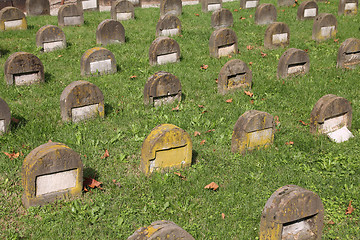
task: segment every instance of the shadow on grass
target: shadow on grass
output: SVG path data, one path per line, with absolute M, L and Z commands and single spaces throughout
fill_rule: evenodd
M 1 57 L 8 54 L 9 52 L 10 54 L 10 51 L 6 49 L 0 49 L 0 55 Z
M 45 83 L 49 83 L 52 79 L 53 80 L 54 77 L 53 74 L 49 73 L 50 72 L 46 72 L 44 73 Z
M 105 116 L 107 116 L 114 112 L 114 109 L 112 105 L 105 103 Z
M 25 126 L 27 122 L 28 121 L 24 118 L 18 115 L 13 115 L 11 118 L 10 127 L 9 131 L 14 132 L 15 132 L 21 127 Z
M 85 167 L 83 170 L 83 177 L 84 179 L 89 178 L 97 179 L 99 177 L 98 172 L 94 169 L 89 167 Z
M 197 158 L 198 154 L 194 149 L 192 152 L 192 160 L 191 165 L 198 163 L 197 162 Z

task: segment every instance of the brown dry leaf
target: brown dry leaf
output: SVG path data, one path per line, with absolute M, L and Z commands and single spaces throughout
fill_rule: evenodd
M 277 126 L 280 124 L 279 118 L 280 117 L 276 116 L 275 115 L 274 120 Z
M 353 208 L 351 204 L 352 203 L 352 199 L 349 203 L 349 205 L 345 214 L 347 215 L 352 213 L 355 209 L 356 208 Z
M 175 108 L 172 108 L 172 111 L 180 111 L 179 106 L 178 104 Z
M 331 220 L 328 222 L 328 224 L 333 225 L 335 224 L 335 222 Z
M 101 159 L 102 159 L 106 158 L 110 156 L 108 150 L 106 149 L 104 154 L 103 155 L 102 157 L 101 155 Z
M 340 40 L 338 39 L 334 39 L 334 42 L 338 42 Z
M 215 131 L 215 129 L 211 129 L 209 130 L 208 130 L 204 133 L 208 133 L 214 131 Z
M 122 187 L 120 183 L 116 182 L 116 180 L 114 179 L 111 181 L 117 186 L 120 188 Z
M 136 75 L 133 75 L 129 78 L 132 79 L 133 79 L 137 77 Z
M 295 2 L 292 6 L 292 7 L 296 7 L 297 6 Z
M 253 63 L 254 62 L 249 62 L 249 65 L 252 65 Z
M 263 58 L 267 56 L 267 54 L 261 51 L 261 55 Z
M 211 182 L 211 183 L 205 186 L 204 188 L 207 189 L 211 189 L 215 191 L 220 187 L 214 182 Z
M 309 51 L 308 49 L 304 49 L 304 50 L 307 54 Z
M 252 97 L 253 95 L 254 94 L 249 91 L 244 90 L 244 93 L 248 96 Z
M 232 97 L 231 99 L 227 99 L 226 102 L 228 103 L 232 103 L 233 99 L 232 101 Z
M 6 152 L 2 152 L 10 158 L 10 159 L 14 159 L 19 157 L 20 153 L 19 152 L 17 153 L 14 152 L 10 154 Z
M 17 123 L 16 124 L 20 122 L 20 120 L 12 117 L 11 120 L 11 122 Z
M 218 83 L 218 79 L 215 79 L 216 83 Z
M 202 140 L 200 143 L 200 145 L 204 145 L 206 141 L 207 140 Z
M 58 55 L 58 58 L 62 57 L 62 55 Z
M 247 50 L 252 50 L 253 48 L 253 46 L 249 45 L 247 46 Z
M 241 17 L 240 16 L 240 20 L 243 20 L 247 18 Z
M 232 55 L 228 55 L 228 58 L 232 58 Z
M 250 18 L 252 18 L 252 15 L 249 15 Z
M 84 187 L 84 191 L 85 190 L 87 185 L 90 188 L 98 188 L 102 190 L 103 189 L 99 186 L 103 183 L 102 182 L 98 182 L 98 181 L 94 179 L 89 177 L 90 178 L 85 178 L 83 183 Z
M 284 143 L 287 145 L 293 145 L 295 143 L 291 141 Z
M 202 64 L 200 68 L 206 70 L 208 67 L 208 65 Z
M 225 220 L 225 214 L 223 212 L 221 215 L 223 220 L 224 218 Z
M 195 16 L 199 16 L 199 14 L 195 14 Z
M 182 175 L 180 174 L 182 173 L 174 172 L 175 175 L 179 176 L 182 180 L 186 180 L 186 177 Z
M 201 133 L 197 131 L 195 131 L 194 134 L 195 137 L 201 135 Z
M 232 11 L 237 12 L 238 12 L 238 9 L 235 9 Z
M 250 100 L 250 103 L 253 104 L 254 104 L 254 100 Z
M 209 111 L 206 110 L 200 113 L 203 114 Z
M 202 105 L 198 105 L 199 108 L 204 108 L 204 106 Z
M 310 124 L 303 122 L 305 121 L 299 120 L 300 123 L 305 126 L 309 125 Z

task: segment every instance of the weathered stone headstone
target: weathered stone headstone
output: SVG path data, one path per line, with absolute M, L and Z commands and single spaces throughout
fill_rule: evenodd
M 228 28 L 222 28 L 214 31 L 213 32 L 210 37 L 209 42 L 209 48 L 210 56 L 214 57 L 219 58 L 223 56 L 227 56 L 233 54 L 237 54 L 238 52 L 238 46 L 237 37 L 234 31 Z
M 273 116 L 268 113 L 255 110 L 250 110 L 241 115 L 237 121 L 234 127 L 232 137 L 231 148 L 232 152 L 237 153 L 244 154 L 249 151 L 255 150 L 256 149 L 265 148 L 272 144 L 274 139 L 275 127 Z
M 83 11 L 98 11 L 99 9 L 99 5 L 98 0 L 77 0 L 77 3 L 78 7 L 83 9 Z
M 222 8 L 222 0 L 201 0 L 202 11 L 205 12 L 210 12 L 215 11 Z
M 120 1 L 113 2 L 111 9 L 111 18 L 115 20 L 120 21 L 134 19 L 134 6 L 130 1 L 122 0 Z
M 244 88 L 251 88 L 252 80 L 252 72 L 248 67 L 246 63 L 238 59 L 235 59 L 228 61 L 221 69 L 219 73 L 218 80 L 218 92 L 223 95 L 230 91 L 239 89 L 239 88 L 243 89 Z
M 259 0 L 240 0 L 240 8 L 244 9 L 255 8 L 258 6 L 259 2 Z
M 344 41 L 341 45 L 338 52 L 337 59 L 337 67 L 344 68 L 355 68 L 360 65 L 360 39 L 353 38 L 349 38 Z
M 260 240 L 272 239 L 283 240 L 297 239 L 320 240 L 324 223 L 324 208 L 320 197 L 316 194 L 310 191 L 295 185 L 287 185 L 280 188 L 273 193 L 266 203 L 262 213 L 260 224 Z
M 143 142 L 141 152 L 141 159 L 140 168 L 142 172 L 148 175 L 155 171 L 162 171 L 174 168 L 179 169 L 177 168 L 187 167 L 191 165 L 192 157 L 192 142 L 189 134 L 182 129 L 174 125 L 170 124 L 161 124 L 153 129 Z
M 156 29 L 156 35 L 157 37 L 162 36 L 172 36 L 181 34 L 181 23 L 179 19 L 179 18 L 174 15 L 170 14 L 166 14 L 163 18 L 160 18 L 157 24 Z
M 9 108 L 7 103 L 1 98 L 0 99 L 0 135 L 4 134 L 5 133 L 9 130 L 10 123 L 11 121 L 11 117 L 10 108 Z
M 61 26 L 66 26 L 81 25 L 84 23 L 83 10 L 76 4 L 67 4 L 69 5 L 65 5 L 61 6 L 58 12 L 58 25 Z
M 358 11 L 358 0 L 339 0 L 338 11 L 338 15 L 344 15 L 342 14 L 349 15 L 356 15 Z
M 300 4 L 298 8 L 297 15 L 297 20 L 303 20 L 314 19 L 318 14 L 318 6 L 316 2 L 312 0 L 308 0 L 310 1 L 305 1 Z
M 111 19 L 106 19 L 99 24 L 96 31 L 96 40 L 97 44 L 105 45 L 115 43 L 124 43 L 125 41 L 125 30 L 122 24 L 118 21 Z
M 285 47 L 289 45 L 290 37 L 290 33 L 289 28 L 287 24 L 282 22 L 276 22 L 271 24 L 270 24 L 266 30 L 264 40 L 264 46 L 267 48 L 271 49 L 279 47 Z
M 224 28 L 233 26 L 233 16 L 230 10 L 222 8 L 213 12 L 211 18 L 211 24 L 213 28 Z
M 277 12 L 276 8 L 273 4 L 265 3 L 260 5 L 256 8 L 255 15 L 255 24 L 259 25 L 263 25 L 272 23 L 276 21 L 277 17 Z
M 80 155 L 64 144 L 55 142 L 49 142 L 36 148 L 29 153 L 24 160 L 22 167 L 22 183 L 24 191 L 22 198 L 22 204 L 26 207 L 42 205 L 53 202 L 56 200 L 71 197 L 81 196 L 81 194 L 83 183 L 83 167 Z
M 110 51 L 104 48 L 100 47 L 93 47 L 95 48 L 88 49 L 82 56 L 80 61 L 81 65 L 81 75 L 85 75 L 100 74 L 100 75 L 107 74 L 111 74 L 117 72 L 117 69 L 116 62 L 114 54 Z
M 278 64 L 277 73 L 277 77 L 280 78 L 285 78 L 298 75 L 302 75 L 308 73 L 310 68 L 310 62 L 308 54 L 304 51 L 299 49 L 291 48 L 286 51 L 283 54 L 280 58 Z
M 47 25 L 42 27 L 37 31 L 36 36 L 36 46 L 40 48 L 41 48 L 42 51 L 47 52 L 48 52 L 60 49 L 66 48 L 66 38 L 64 32 L 59 27 L 52 25 Z
M 17 8 L 13 7 L 6 7 L 1 10 L 0 11 L 0 31 L 13 30 L 26 30 L 27 28 L 27 23 L 26 18 L 24 13 Z
M 144 92 L 144 104 L 147 105 L 159 106 L 165 104 L 172 103 L 176 101 L 181 101 L 181 85 L 180 81 L 177 77 L 170 73 L 162 71 L 160 71 L 149 77 L 145 85 Z
M 8 85 L 27 85 L 35 83 L 43 82 L 45 81 L 44 72 L 44 68 L 42 63 L 38 57 L 30 53 L 22 52 L 16 52 L 9 56 L 4 65 L 5 79 Z
M 180 16 L 182 13 L 182 1 L 180 0 L 160 0 L 160 17 L 164 17 L 167 14 L 171 14 L 176 16 Z
M 178 44 L 175 40 L 168 37 L 166 37 L 162 36 L 155 39 L 152 43 L 149 49 L 149 59 L 150 65 L 154 65 L 158 64 L 161 65 L 163 64 L 176 62 L 180 61 L 180 48 Z
M 104 103 L 104 97 L 100 89 L 95 85 L 89 82 L 85 81 L 74 81 L 65 88 L 62 93 L 60 97 L 60 102 L 61 116 L 63 121 L 68 121 L 77 122 L 91 118 L 99 116 L 103 118 L 105 114 Z
M 331 38 L 335 38 L 336 37 L 337 29 L 337 20 L 335 16 L 331 14 L 327 13 L 320 13 L 314 20 L 312 35 L 312 39 L 318 41 L 323 41 L 327 40 Z
M 49 0 L 26 0 L 26 11 L 27 15 L 31 16 L 40 15 L 50 15 L 50 5 Z
M 162 221 L 156 221 L 152 223 L 151 224 L 151 225 L 146 227 L 142 227 L 135 231 L 136 232 L 127 239 L 128 240 L 158 240 L 156 239 L 163 240 L 167 239 L 172 240 L 178 239 L 191 240 L 195 240 L 190 234 L 180 227 L 174 223 L 170 221 L 160 220 Z
M 332 140 L 337 143 L 340 143 L 346 141 L 354 135 L 348 130 L 351 128 L 352 114 L 352 108 L 350 104 L 346 99 L 332 94 L 328 94 L 320 98 L 315 105 L 311 113 L 310 120 L 310 129 L 311 133 L 316 134 L 314 133 L 326 134 Z
M 293 6 L 294 3 L 295 5 L 295 0 L 278 0 L 278 6 L 280 7 L 284 6 L 286 7 Z

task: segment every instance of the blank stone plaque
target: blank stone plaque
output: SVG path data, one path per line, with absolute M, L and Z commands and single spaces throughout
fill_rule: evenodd
M 221 8 L 221 4 L 209 4 L 208 7 L 208 11 L 213 11 L 217 10 Z
M 200 1 L 201 3 L 202 11 L 204 12 L 215 11 L 222 8 L 222 1 L 220 0 L 204 0 Z
M 245 9 L 252 8 L 256 8 L 259 2 L 260 1 L 254 0 L 240 0 L 240 8 Z
M 96 117 L 99 113 L 98 108 L 99 108 L 99 104 L 94 104 L 92 105 L 91 105 L 80 107 L 73 108 L 71 109 L 72 113 L 72 120 L 73 122 L 77 122 L 88 119 Z
M 158 55 L 157 58 L 157 64 L 162 65 L 162 64 L 171 63 L 177 62 L 177 53 L 168 53 L 170 54 Z
M 0 135 L 4 133 L 6 129 L 5 126 L 5 121 L 6 120 L 2 119 L 0 121 Z
M 41 76 L 38 71 L 33 73 L 24 73 L 17 75 L 18 74 L 14 74 L 14 81 L 15 85 L 29 85 L 35 83 L 37 83 L 41 81 Z
M 77 171 L 76 169 L 72 170 L 67 171 L 50 174 L 45 175 L 36 177 L 36 196 L 37 196 L 58 191 L 76 187 Z

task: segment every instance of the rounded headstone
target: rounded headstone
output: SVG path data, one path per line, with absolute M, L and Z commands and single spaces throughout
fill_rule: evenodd
M 176 101 L 181 101 L 181 85 L 180 81 L 177 77 L 170 73 L 162 71 L 159 71 L 151 76 L 147 81 L 144 88 L 144 104 L 147 105 L 159 106 L 165 104 L 172 103 Z
M 162 17 L 166 15 L 167 14 L 171 14 L 176 16 L 180 16 L 182 13 L 182 1 L 180 0 L 160 0 L 160 16 Z
M 338 11 L 338 15 L 344 15 L 342 14 L 349 15 L 356 15 L 358 11 L 358 0 L 339 0 Z
M 100 47 L 93 47 L 95 48 L 88 49 L 82 56 L 80 61 L 81 67 L 81 75 L 85 75 L 100 74 L 100 75 L 107 74 L 111 74 L 117 72 L 117 69 L 116 62 L 114 54 L 110 51 L 104 48 Z
M 38 147 L 31 151 L 26 157 L 23 162 L 21 175 L 22 177 L 22 184 L 24 191 L 22 198 L 22 204 L 26 207 L 42 205 L 53 202 L 56 200 L 71 197 L 80 196 L 82 191 L 83 181 L 83 166 L 80 155 L 64 144 L 55 142 L 49 142 Z
M 225 28 L 233 26 L 233 16 L 230 10 L 222 8 L 213 12 L 211 18 L 211 26 L 214 28 Z
M 13 30 L 26 30 L 27 28 L 27 23 L 25 15 L 22 11 L 17 8 L 13 7 L 6 7 L 0 10 L 0 31 Z
M 267 48 L 271 49 L 279 47 L 285 47 L 289 45 L 290 37 L 290 33 L 289 28 L 287 24 L 282 22 L 276 22 L 271 24 L 270 24 L 266 30 L 264 40 L 264 46 Z
M 10 108 L 9 108 L 7 103 L 1 98 L 0 99 L 0 135 L 4 134 L 5 133 L 9 130 L 11 119 L 11 115 Z
M 310 1 L 305 1 L 300 4 L 297 11 L 297 20 L 306 20 L 315 18 L 318 14 L 318 6 L 316 2 L 312 0 L 308 0 Z
M 21 11 L 25 13 L 26 11 L 26 0 L 12 0 L 12 6 L 17 8 L 21 10 Z
M 200 3 L 201 1 L 202 12 L 210 12 L 218 10 L 222 8 L 222 0 L 201 0 Z
M 192 157 L 192 142 L 189 134 L 182 129 L 174 125 L 170 124 L 161 124 L 153 129 L 149 135 L 145 139 L 142 145 L 141 154 L 141 158 L 140 169 L 144 174 L 148 175 L 155 171 L 163 171 L 175 168 L 176 169 L 187 167 L 191 165 Z
M 58 25 L 61 26 L 68 26 L 79 25 L 83 25 L 84 22 L 83 11 L 77 4 L 67 4 L 69 5 L 64 5 L 59 8 L 58 15 Z
M 77 4 L 79 8 L 80 8 L 84 11 L 98 11 L 99 9 L 99 4 L 98 0 L 77 0 Z
M 268 113 L 255 110 L 250 110 L 241 115 L 235 124 L 232 135 L 231 148 L 232 152 L 237 153 L 244 154 L 249 151 L 255 150 L 261 148 L 265 148 L 272 144 L 274 139 L 275 127 L 275 123 L 272 115 Z
M 256 8 L 255 15 L 255 24 L 259 25 L 263 25 L 272 23 L 276 21 L 277 17 L 277 12 L 276 8 L 273 4 L 265 3 L 260 5 Z
M 42 15 L 50 15 L 50 5 L 49 0 L 26 0 L 26 11 L 27 15 L 31 16 Z
M 295 4 L 295 0 L 278 0 L 277 3 L 279 7 L 285 6 L 286 7 L 294 6 L 292 5 Z
M 337 67 L 344 68 L 354 68 L 360 65 L 360 39 L 353 38 L 349 38 L 344 41 L 341 45 L 338 51 L 337 60 Z
M 324 208 L 320 197 L 316 194 L 310 191 L 295 185 L 287 185 L 280 188 L 273 193 L 266 203 L 261 216 L 260 227 L 260 240 L 271 239 L 307 239 L 320 240 L 324 223 Z
M 36 46 L 40 48 L 41 48 L 42 51 L 47 52 L 54 51 L 54 50 L 66 48 L 66 38 L 64 33 L 61 28 L 58 27 L 53 25 L 47 25 L 42 27 L 37 31 L 36 36 Z
M 240 0 L 240 8 L 244 9 L 255 8 L 258 6 L 259 2 L 259 0 Z
M 238 48 L 237 37 L 234 31 L 228 28 L 222 28 L 214 31 L 213 32 L 210 37 L 209 42 L 209 48 L 210 56 L 217 58 L 219 58 L 223 56 L 227 56 L 233 54 L 237 54 L 238 50 Z
M 79 121 L 99 116 L 103 118 L 105 114 L 104 103 L 104 97 L 100 89 L 95 85 L 89 82 L 85 81 L 74 81 L 65 88 L 62 93 L 60 97 L 60 107 L 62 120 L 65 121 L 79 122 Z
M 240 89 L 247 88 L 251 88 L 252 80 L 252 72 L 248 67 L 246 63 L 238 59 L 234 59 L 229 61 L 221 68 L 221 69 L 219 73 L 218 80 L 218 92 L 221 94 L 225 94 L 230 91 Z
M 172 36 L 181 34 L 181 23 L 179 19 L 179 18 L 174 15 L 170 14 L 166 14 L 163 18 L 160 18 L 157 24 L 156 29 L 156 35 L 157 37 L 162 36 Z
M 134 19 L 134 5 L 129 1 L 123 0 L 119 0 L 121 1 L 116 1 L 112 3 L 111 10 L 111 17 L 113 20 L 120 21 L 132 19 Z
M 149 49 L 149 61 L 150 65 L 154 65 L 158 64 L 161 65 L 163 64 L 176 62 L 180 61 L 180 48 L 178 44 L 175 40 L 168 37 L 166 37 L 162 36 L 155 39 L 152 43 Z
M 118 21 L 111 19 L 106 19 L 99 24 L 96 31 L 96 40 L 97 44 L 105 45 L 115 43 L 124 43 L 125 41 L 125 30 L 122 24 Z
M 327 40 L 331 38 L 335 38 L 336 37 L 337 29 L 337 20 L 335 16 L 331 14 L 327 13 L 321 13 L 314 19 L 312 35 L 312 39 L 318 41 L 323 41 Z
M 43 82 L 45 81 L 44 72 L 44 68 L 42 63 L 38 57 L 30 53 L 22 52 L 16 52 L 9 56 L 4 65 L 5 79 L 8 85 L 27 85 L 35 83 Z
M 299 49 L 291 48 L 289 49 L 283 53 L 278 62 L 277 75 L 278 78 L 285 78 L 298 75 L 303 75 L 308 73 L 310 68 L 310 62 L 308 54 L 304 51 Z

